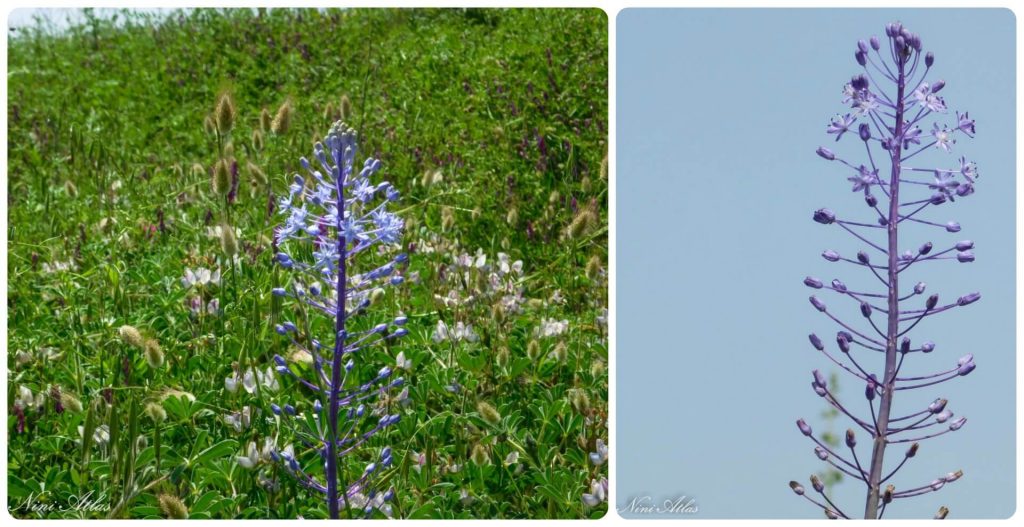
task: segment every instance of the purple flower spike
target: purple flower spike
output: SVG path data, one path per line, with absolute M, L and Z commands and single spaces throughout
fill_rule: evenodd
M 281 248 L 274 261 L 293 272 L 284 274 L 285 284 L 275 286 L 270 293 L 296 305 L 294 310 L 325 319 L 322 323 L 303 322 L 302 331 L 293 322 L 281 322 L 274 330 L 313 360 L 311 379 L 303 377 L 306 367 L 290 369 L 288 360 L 275 354 L 276 371 L 315 393 L 311 406 L 316 426 L 311 426 L 294 405 L 270 405 L 274 415 L 296 417 L 284 421 L 281 426 L 294 426 L 305 444 L 317 444 L 318 462 L 301 464 L 291 453 L 276 458 L 300 485 L 325 497 L 329 517 L 336 520 L 345 506 L 362 513 L 374 510 L 377 483 L 381 471 L 372 462 L 363 475 L 351 481 L 343 481 L 346 456 L 366 457 L 358 447 L 400 420 L 398 415 L 380 415 L 390 390 L 404 383 L 401 379 L 391 380 L 392 369 L 385 367 L 369 380 L 358 378 L 370 369 L 354 367 L 370 348 L 387 346 L 408 333 L 408 329 L 389 331 L 390 323 L 358 325 L 369 330 L 356 331 L 347 324 L 352 317 L 365 315 L 369 310 L 371 293 L 402 284 L 407 257 L 402 255 L 381 266 L 380 256 L 399 248 L 404 221 L 386 207 L 400 195 L 389 183 L 371 183 L 382 163 L 371 157 L 360 165 L 356 163 L 357 137 L 353 130 L 340 122 L 334 124 L 322 143 L 315 144 L 312 158 L 299 161 L 307 176 L 295 175 L 287 195 L 276 204 L 283 223 L 274 230 L 274 245 Z M 334 329 L 327 334 L 333 345 L 329 350 L 309 330 L 329 325 Z M 305 465 L 324 467 L 322 480 L 303 469 Z M 386 319 L 399 326 L 406 323 L 406 317 L 389 315 Z M 390 449 L 384 448 L 381 467 L 391 465 Z M 287 244 L 297 245 L 292 257 L 283 251 Z
M 938 490 L 961 477 L 959 470 L 918 488 L 885 483 L 917 453 L 919 442 L 961 429 L 967 421 L 963 416 L 955 420 L 944 399 L 937 399 L 925 409 L 897 416 L 895 400 L 903 390 L 921 389 L 969 375 L 976 367 L 973 355 L 962 356 L 955 368 L 914 377 L 900 371 L 905 361 L 929 357 L 936 343 L 909 335 L 921 321 L 979 301 L 981 293 L 964 294 L 951 303 L 940 304 L 940 294 L 929 294 L 922 307 L 916 296 L 925 294 L 926 284 L 908 279 L 921 265 L 933 266 L 949 260 L 967 264 L 975 260 L 973 241 L 909 240 L 904 226 L 932 228 L 938 237 L 961 231 L 960 223 L 928 217 L 935 207 L 949 207 L 977 192 L 978 165 L 961 155 L 954 166 L 930 166 L 923 159 L 935 152 L 944 156 L 976 133 L 976 122 L 965 112 L 949 116 L 947 102 L 938 94 L 946 86 L 944 80 L 929 78 L 936 63 L 934 53 L 923 51 L 921 37 L 898 22 L 885 25 L 885 39 L 874 37 L 857 41 L 854 57 L 861 70 L 844 86 L 842 102 L 848 107 L 829 121 L 825 133 L 838 142 L 853 130 L 856 154 L 868 150 L 860 161 L 821 146 L 816 155 L 834 163 L 856 192 L 862 192 L 868 208 L 858 207 L 867 217 L 856 218 L 834 208 L 817 208 L 812 219 L 819 224 L 840 226 L 861 248 L 853 259 L 831 249 L 820 253 L 826 261 L 847 264 L 865 274 L 876 287 L 857 285 L 851 291 L 840 278 L 827 285 L 813 276 L 803 280 L 807 287 L 831 291 L 858 304 L 862 320 L 842 320 L 842 311 L 830 311 L 816 295 L 809 296 L 813 308 L 840 327 L 835 339 L 843 355 L 831 355 L 815 332 L 808 336 L 812 346 L 864 384 L 863 410 L 841 402 L 827 388 L 825 375 L 814 369 L 813 390 L 856 424 L 846 434 L 849 461 L 813 437 L 811 427 L 803 418 L 797 421 L 798 429 L 816 443 L 815 454 L 865 484 L 864 519 L 878 519 L 900 500 Z M 792 481 L 790 489 L 822 509 L 828 518 L 852 518 L 827 497 L 824 502 L 809 498 L 800 484 Z M 885 458 L 888 445 L 911 443 L 901 463 L 893 463 Z M 858 428 L 871 436 L 859 444 L 853 430 Z M 812 488 L 821 494 L 820 479 L 812 478 Z

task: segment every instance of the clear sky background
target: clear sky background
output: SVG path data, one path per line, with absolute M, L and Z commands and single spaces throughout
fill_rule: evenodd
M 937 55 L 931 79 L 944 78 L 950 123 L 956 110 L 968 110 L 977 121 L 977 139 L 960 138 L 951 155 L 938 151 L 915 157 L 908 165 L 954 168 L 961 154 L 979 163 L 977 194 L 927 211 L 924 217 L 942 222 L 956 219 L 964 228 L 958 235 L 938 229 L 904 229 L 904 250 L 929 240 L 943 250 L 963 238 L 976 241 L 976 263 L 926 262 L 901 275 L 905 284 L 922 280 L 946 302 L 975 289 L 983 294 L 979 303 L 928 319 L 911 334 L 916 343 L 928 338 L 938 343 L 931 355 L 911 354 L 901 374 L 924 374 L 950 369 L 965 353 L 974 353 L 978 367 L 971 375 L 927 389 L 899 393 L 893 415 L 916 412 L 937 396 L 948 398 L 951 411 L 970 419 L 962 430 L 928 441 L 892 482 L 900 489 L 922 485 L 947 472 L 964 469 L 964 478 L 933 494 L 894 502 L 885 517 L 931 517 L 942 504 L 951 508 L 950 518 L 1006 518 L 1015 512 L 1015 17 L 1008 10 L 630 10 L 617 16 L 617 86 L 617 482 L 618 508 L 639 496 L 650 495 L 657 501 L 687 495 L 700 507 L 697 515 L 641 515 L 637 517 L 764 518 L 822 517 L 820 510 L 792 493 L 788 485 L 824 468 L 793 422 L 802 416 L 819 432 L 825 403 L 810 389 L 811 369 L 839 370 L 807 342 L 808 332 L 819 333 L 834 352 L 835 326 L 810 306 L 803 277 L 841 278 L 853 289 L 880 286 L 867 271 L 848 264 L 825 262 L 819 254 L 829 248 L 853 256 L 862 245 L 836 226 L 826 227 L 811 221 L 812 211 L 826 205 L 842 215 L 871 220 L 861 195 L 852 193 L 843 166 L 816 157 L 814 149 L 823 144 L 859 163 L 867 160 L 855 132 L 836 144 L 824 131 L 829 118 L 847 109 L 840 103 L 842 86 L 860 69 L 854 60 L 857 39 L 884 34 L 884 23 L 897 20 L 921 35 L 924 47 Z M 836 489 L 837 503 L 850 515 L 863 515 L 864 484 L 848 479 Z M 854 408 L 867 414 L 862 383 L 845 373 L 838 394 Z M 824 290 L 818 297 L 859 325 L 862 321 L 852 301 Z M 862 363 L 881 370 L 881 355 L 861 350 Z M 870 457 L 868 436 L 859 433 L 861 460 Z M 890 446 L 888 460 L 898 462 L 906 446 Z M 850 423 L 840 419 L 834 431 L 842 434 Z

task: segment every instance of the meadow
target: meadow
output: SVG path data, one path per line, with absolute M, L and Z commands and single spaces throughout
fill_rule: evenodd
M 58 33 L 25 27 L 8 35 L 7 296 L 7 480 L 9 512 L 17 518 L 323 518 L 328 513 L 322 497 L 299 487 L 266 452 L 297 441 L 271 409 L 273 402 L 304 400 L 300 385 L 275 373 L 273 356 L 298 354 L 274 327 L 292 315 L 288 305 L 270 292 L 285 279 L 275 259 L 274 229 L 283 223 L 278 207 L 300 165 L 338 119 L 358 131 L 362 155 L 380 158 L 383 175 L 403 196 L 393 209 L 406 223 L 399 245 L 410 257 L 402 285 L 375 296 L 369 312 L 407 317 L 405 338 L 361 352 L 356 373 L 364 377 L 386 366 L 402 374 L 406 383 L 380 403 L 402 419 L 345 459 L 342 473 L 356 473 L 375 449 L 390 444 L 395 462 L 378 478 L 396 497 L 369 512 L 375 518 L 597 518 L 607 512 L 607 125 L 607 17 L 601 10 L 273 10 L 189 10 L 162 16 L 124 11 L 111 20 L 86 14 L 85 22 Z M 322 462 L 306 456 L 308 471 L 323 471 Z M 222 123 L 223 104 L 231 104 L 232 123 Z

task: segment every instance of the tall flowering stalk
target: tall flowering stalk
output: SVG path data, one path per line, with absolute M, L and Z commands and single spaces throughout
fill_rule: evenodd
M 922 282 L 900 289 L 902 275 L 915 265 L 949 259 L 964 263 L 974 261 L 973 241 L 961 241 L 937 252 L 930 241 L 911 251 L 900 252 L 900 226 L 910 222 L 952 233 L 961 231 L 958 222 L 938 223 L 921 218 L 922 213 L 973 193 L 977 175 L 976 165 L 962 156 L 956 168 L 924 168 L 906 163 L 926 151 L 937 149 L 950 153 L 958 135 L 973 137 L 975 126 L 967 114 L 956 112 L 952 126 L 932 122 L 930 132 L 921 129 L 926 120 L 948 112 L 940 93 L 945 81 L 928 79 L 935 59 L 932 53 L 922 53 L 921 38 L 897 23 L 887 25 L 885 43 L 876 37 L 858 42 L 855 60 L 864 69 L 845 86 L 843 103 L 850 103 L 851 111 L 830 121 L 826 133 L 861 141 L 866 151 L 866 164 L 855 164 L 820 146 L 816 154 L 829 161 L 837 161 L 852 172 L 853 191 L 862 193 L 873 220 L 846 220 L 827 208 L 818 209 L 812 217 L 819 224 L 837 226 L 868 246 L 849 259 L 830 249 L 822 254 L 829 262 L 845 262 L 864 269 L 885 287 L 881 292 L 870 288 L 853 290 L 837 278 L 829 284 L 808 276 L 803 283 L 814 289 L 828 289 L 857 303 L 864 323 L 856 326 L 835 316 L 815 294 L 810 297 L 811 305 L 841 327 L 835 339 L 844 361 L 831 354 L 817 334 L 808 335 L 812 346 L 863 383 L 870 416 L 859 417 L 830 391 L 823 373 L 813 370 L 813 391 L 856 423 L 844 436 L 848 455 L 836 451 L 814 436 L 811 427 L 802 419 L 797 420 L 799 431 L 816 443 L 815 452 L 819 458 L 867 487 L 864 519 L 881 518 L 890 502 L 935 491 L 963 476 L 959 469 L 923 485 L 898 488 L 889 481 L 918 452 L 920 441 L 958 430 L 967 422 L 963 417 L 954 420 L 946 399 L 939 398 L 925 408 L 895 417 L 891 414 L 895 397 L 900 391 L 927 388 L 968 374 L 976 367 L 971 353 L 964 356 L 951 368 L 923 376 L 899 376 L 904 360 L 912 353 L 930 354 L 936 347 L 932 340 L 912 341 L 908 334 L 924 319 L 979 300 L 979 293 L 969 293 L 941 306 L 938 293 L 926 297 L 923 307 L 904 305 L 919 302 L 927 286 Z M 789 483 L 794 492 L 822 508 L 829 518 L 850 517 L 826 496 L 820 478 L 811 476 L 811 485 L 822 501 L 810 496 L 798 481 Z M 885 469 L 885 456 L 888 445 L 910 444 L 894 468 Z M 866 432 L 871 439 L 870 457 L 858 456 L 855 428 Z M 875 374 L 863 354 L 882 353 L 884 368 Z M 942 506 L 935 518 L 944 518 L 949 510 Z M 870 257 L 881 253 L 881 262 Z M 920 178 L 933 175 L 932 182 Z
M 386 287 L 402 284 L 407 257 L 403 252 L 385 261 L 380 255 L 399 241 L 404 221 L 386 208 L 399 197 L 398 191 L 389 182 L 371 183 L 371 179 L 381 166 L 380 160 L 369 158 L 356 170 L 357 136 L 352 129 L 337 121 L 323 142 L 315 144 L 313 163 L 302 157 L 301 164 L 311 179 L 296 174 L 287 196 L 280 199 L 279 210 L 287 219 L 275 230 L 276 262 L 289 271 L 289 284 L 274 288 L 272 294 L 292 299 L 297 322 L 285 321 L 275 327 L 276 332 L 288 338 L 296 351 L 289 360 L 275 355 L 276 372 L 297 381 L 313 398 L 309 412 L 301 413 L 291 404 L 271 406 L 273 413 L 292 425 L 297 438 L 320 458 L 324 472 L 322 481 L 307 472 L 291 447 L 270 453 L 304 487 L 324 494 L 330 518 L 339 518 L 339 511 L 357 509 L 369 516 L 375 508 L 390 516 L 394 491 L 378 492 L 373 483 L 394 462 L 388 446 L 350 482 L 344 473 L 345 459 L 368 440 L 399 421 L 399 414 L 388 414 L 387 391 L 405 382 L 385 366 L 367 381 L 359 383 L 354 357 L 374 346 L 387 345 L 406 334 L 404 315 L 373 325 L 355 322 Z M 361 271 L 358 263 L 376 261 L 369 270 Z M 322 342 L 313 334 L 327 331 L 331 336 Z

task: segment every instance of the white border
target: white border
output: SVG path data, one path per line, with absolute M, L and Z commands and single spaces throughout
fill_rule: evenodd
M 609 466 L 609 512 L 602 520 L 589 520 L 602 525 L 623 522 L 636 523 L 653 521 L 711 523 L 718 525 L 746 525 L 753 521 L 768 525 L 789 525 L 792 520 L 707 520 L 695 516 L 687 519 L 643 520 L 623 520 L 615 511 L 617 499 L 616 486 L 616 309 L 616 188 L 617 182 L 616 129 L 616 19 L 622 9 L 633 7 L 669 7 L 692 8 L 704 7 L 883 8 L 967 8 L 1000 7 L 1016 12 L 1011 2 L 934 0 L 929 2 L 906 0 L 897 5 L 880 0 L 863 0 L 824 5 L 820 1 L 794 0 L 779 2 L 684 0 L 597 0 L 589 2 L 570 0 L 552 2 L 513 0 L 477 0 L 470 2 L 447 1 L 397 0 L 382 2 L 352 0 L 343 3 L 347 7 L 458 7 L 469 5 L 480 7 L 597 7 L 604 10 L 608 19 L 609 73 L 608 129 L 609 191 L 609 292 L 609 443 L 611 450 Z M 1017 322 L 1017 342 L 1024 334 L 1024 311 L 1020 291 L 1024 275 L 1021 248 L 1024 242 L 1024 210 L 1021 206 L 1024 195 L 1024 162 L 1020 154 L 1024 138 L 1021 125 L 1024 120 L 1024 105 L 1018 95 L 1017 105 Z M 254 7 L 254 3 L 235 1 L 182 3 L 137 0 L 132 7 Z M 1024 501 L 1024 486 L 1021 478 L 1020 461 L 1024 456 L 1021 428 L 1024 399 L 1017 383 L 1017 507 Z M 300 2 L 254 2 L 265 7 L 340 7 L 342 2 L 309 1 Z M 1024 68 L 1020 67 L 1024 51 L 1019 24 L 1016 29 L 1017 49 L 1016 88 L 1019 95 L 1024 84 Z M 7 247 L 7 186 L 5 177 L 0 194 L 0 208 L 4 208 L 0 238 Z M 106 520 L 31 520 L 40 524 L 53 522 L 63 526 L 95 525 Z M 7 250 L 0 250 L 0 269 L 4 276 L 0 286 L 6 299 L 7 285 Z M 47 7 L 68 8 L 82 5 L 69 2 L 46 2 L 45 6 L 29 5 L 24 7 Z M 3 310 L 0 338 L 5 349 L 7 341 L 6 306 Z M 463 520 L 459 525 L 494 524 L 512 520 Z M 7 58 L 7 44 L 4 40 L 1 67 L 6 80 Z M 417 520 L 416 525 L 448 525 L 445 520 Z M 7 161 L 7 140 L 0 147 L 0 158 L 6 171 Z M 116 8 L 124 6 L 109 2 L 95 2 L 91 7 Z M 0 404 L 7 410 L 7 390 L 0 390 Z M 1017 359 L 1018 380 L 1024 372 L 1024 360 Z M 0 128 L 6 139 L 7 115 L 5 110 Z M 0 499 L 6 504 L 6 476 L 0 492 Z M 0 461 L 0 470 L 6 475 L 7 459 L 6 453 Z M 931 520 L 891 520 L 916 525 Z M 0 440 L 6 447 L 7 425 L 0 432 Z M 16 8 L 15 4 L 7 6 L 4 15 L 5 27 L 9 12 Z M 529 523 L 548 524 L 557 520 L 536 520 Z M 2 90 L 6 109 L 7 89 L 5 80 Z M 125 525 L 142 520 L 121 520 L 119 524 Z M 1015 513 L 1008 521 L 1016 522 L 1019 516 Z M 290 520 L 264 520 L 273 524 Z M 810 523 L 824 522 L 828 520 L 806 520 Z M 173 523 L 188 520 L 164 520 Z M 6 360 L 2 367 L 6 377 Z

